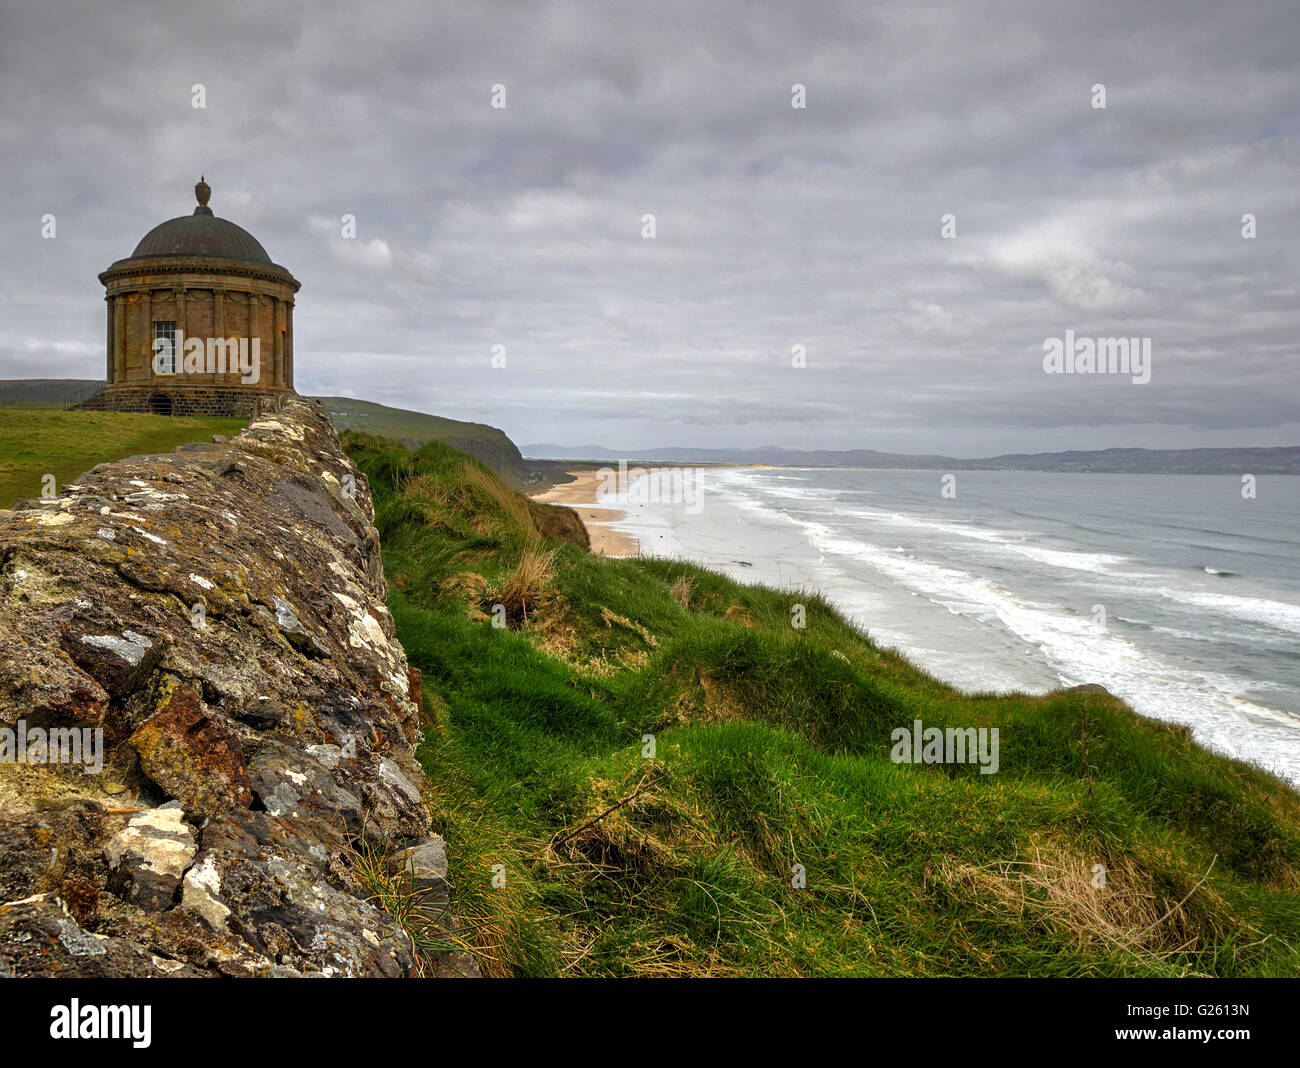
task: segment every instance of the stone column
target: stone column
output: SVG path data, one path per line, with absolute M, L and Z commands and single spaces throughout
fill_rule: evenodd
M 279 298 L 273 298 L 273 330 L 274 372 L 271 384 L 277 388 L 284 388 L 284 350 L 283 339 L 284 317 L 284 302 Z
M 187 305 L 185 285 L 176 287 L 177 329 L 178 335 L 184 334 L 184 342 L 188 342 L 188 334 L 186 318 Z M 180 343 L 176 347 L 174 355 L 174 361 L 173 369 L 176 375 L 183 375 L 183 357 L 184 343 Z M 182 340 L 178 337 L 178 342 Z
M 119 294 L 115 297 L 114 320 L 114 380 L 120 382 L 126 379 L 125 366 L 125 333 L 127 313 L 126 296 Z
M 114 383 L 116 370 L 114 355 L 115 333 L 115 322 L 114 318 L 115 304 L 115 297 L 107 295 L 105 299 L 107 311 L 106 315 L 107 321 L 106 350 L 106 380 L 110 383 Z
M 293 301 L 286 301 L 286 313 L 287 329 L 284 380 L 284 384 L 287 389 L 292 390 L 293 386 Z
M 145 363 L 151 362 L 153 354 L 152 347 L 153 335 L 152 324 L 153 324 L 151 307 L 152 289 L 148 288 L 141 292 L 141 312 L 143 324 L 145 353 L 142 358 Z
M 223 340 L 225 336 L 224 321 L 224 303 L 225 289 L 214 287 L 212 291 L 213 308 L 212 327 L 214 336 Z M 225 376 L 213 375 L 213 381 L 221 382 Z

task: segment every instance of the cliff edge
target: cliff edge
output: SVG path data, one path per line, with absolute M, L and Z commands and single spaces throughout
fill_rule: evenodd
M 49 501 L 22 501 L 0 515 L 0 974 L 65 976 L 294 975 L 402 976 L 419 967 L 411 940 L 357 876 L 356 849 L 383 851 L 421 887 L 445 890 L 445 854 L 428 832 L 423 773 L 412 752 L 421 732 L 419 678 L 393 634 L 367 479 L 343 456 L 328 414 L 316 403 L 293 399 L 254 420 L 238 438 L 100 465 Z

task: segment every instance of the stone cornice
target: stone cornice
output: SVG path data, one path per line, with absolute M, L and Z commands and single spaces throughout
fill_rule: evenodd
M 246 261 L 226 260 L 203 257 L 143 257 L 118 260 L 97 276 L 104 286 L 113 281 L 140 275 L 215 274 L 259 279 L 289 285 L 295 294 L 301 286 L 288 270 L 278 265 L 269 265 Z

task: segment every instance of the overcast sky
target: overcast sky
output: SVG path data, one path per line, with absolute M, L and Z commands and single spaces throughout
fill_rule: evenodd
M 302 282 L 295 313 L 296 388 L 304 394 L 343 394 L 501 426 L 517 443 L 858 447 L 971 455 L 1056 449 L 1300 443 L 1300 70 L 1300 7 L 1293 2 L 843 3 L 586 3 L 398 2 L 0 3 L 0 377 L 103 377 L 103 270 L 160 221 L 193 211 L 193 183 L 205 172 L 215 213 L 248 229 Z M 1044 373 L 1043 342 L 1065 333 L 1152 338 L 1152 379 Z M 339 236 L 344 212 L 357 216 L 356 240 Z M 41 239 L 43 214 L 57 216 L 57 238 Z M 1243 214 L 1257 217 L 1257 238 L 1243 239 Z M 806 86 L 806 108 L 791 107 L 794 84 Z M 940 237 L 946 213 L 956 216 L 956 238 Z M 805 346 L 807 367 L 792 367 L 793 345 Z M 206 109 L 192 107 L 195 83 L 205 86 Z M 643 215 L 654 214 L 656 237 L 643 238 Z M 492 108 L 493 86 L 505 86 L 505 108 Z M 492 367 L 493 345 L 505 345 L 505 367 Z

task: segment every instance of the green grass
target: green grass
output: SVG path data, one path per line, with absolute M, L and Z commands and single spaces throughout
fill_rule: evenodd
M 522 975 L 1007 975 L 1026 976 L 1293 975 L 1300 971 L 1300 796 L 1271 775 L 1200 749 L 1183 729 L 1145 720 L 1107 694 L 962 695 L 877 646 L 820 597 L 738 584 L 715 572 L 667 560 L 596 558 L 584 551 L 570 513 L 518 497 L 472 458 L 436 442 L 412 452 L 376 438 L 348 433 L 345 447 L 371 480 L 393 615 L 411 662 L 422 670 L 430 729 L 420 755 L 429 773 L 435 824 L 448 839 L 455 907 L 488 973 Z M 927 726 L 998 727 L 1001 771 L 982 776 L 974 765 L 901 765 L 890 761 L 891 731 L 919 717 Z M 806 608 L 807 627 L 790 625 L 795 603 Z M 1093 888 L 1093 865 L 1105 865 L 1106 887 Z M 504 628 L 492 625 L 496 604 L 507 605 Z M 791 885 L 796 864 L 806 873 L 806 887 Z
M 58 485 L 69 483 L 98 464 L 137 454 L 172 452 L 179 444 L 209 440 L 214 433 L 232 436 L 245 426 L 247 420 L 68 410 L 44 406 L 4 407 L 0 407 L 0 507 L 10 508 L 19 497 L 37 498 L 41 495 L 44 475 L 53 474 Z
M 485 424 L 460 421 L 416 411 L 396 408 L 354 398 L 322 397 L 318 398 L 325 406 L 340 433 L 349 430 L 381 436 L 411 448 L 417 448 L 431 441 L 442 441 L 477 457 L 514 488 L 535 487 L 542 481 L 538 467 L 545 469 L 547 465 L 537 465 L 524 460 L 515 445 L 503 431 Z
M 420 445 L 432 440 L 462 439 L 475 437 L 505 438 L 504 432 L 484 424 L 465 422 L 411 410 L 399 409 L 360 399 L 341 397 L 316 397 L 324 404 L 339 430 L 352 429 L 391 439 L 411 447 Z

